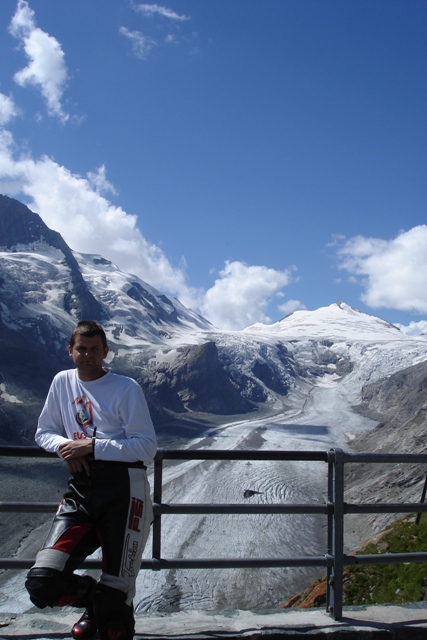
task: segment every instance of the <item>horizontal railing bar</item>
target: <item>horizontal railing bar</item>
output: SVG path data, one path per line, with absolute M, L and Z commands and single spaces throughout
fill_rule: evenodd
M 254 567 L 263 568 L 314 566 L 319 566 L 323 567 L 332 566 L 333 560 L 327 556 L 321 556 L 302 557 L 288 558 L 233 558 L 227 559 L 223 558 L 211 559 L 167 559 L 153 560 L 154 569 L 158 568 L 165 569 L 182 569 L 186 568 L 191 569 L 212 568 L 216 569 L 237 568 L 250 568 Z
M 37 502 L 33 503 L 19 502 L 10 502 L 0 501 L 0 512 L 35 512 L 41 513 L 42 512 L 48 513 L 49 512 L 55 512 L 58 508 L 58 503 L 46 502 Z
M 328 461 L 330 453 L 326 451 L 289 451 L 285 450 L 281 451 L 273 450 L 254 451 L 246 450 L 204 450 L 182 449 L 169 449 L 171 450 L 157 449 L 156 459 L 207 460 L 215 460 L 219 459 L 228 460 L 288 460 L 311 461 Z M 55 454 L 49 453 L 38 447 L 22 446 L 0 446 L 0 456 L 17 457 L 48 457 L 61 459 Z
M 328 462 L 334 451 L 279 451 L 275 450 L 249 451 L 226 449 L 203 450 L 187 449 L 157 449 L 156 458 L 166 460 L 285 460 L 292 460 Z M 350 462 L 394 463 L 398 462 L 407 463 L 427 463 L 427 453 L 350 453 L 344 452 L 343 457 L 344 462 Z M 61 459 L 54 453 L 50 453 L 39 447 L 15 446 L 1 445 L 0 450 L 0 456 L 13 457 L 48 458 L 54 458 Z
M 367 514 L 370 513 L 402 513 L 423 512 L 427 512 L 427 503 L 387 503 L 363 504 L 345 503 L 344 508 L 344 512 L 347 514 L 354 513 L 352 514 L 363 513 Z
M 155 515 L 189 514 L 327 514 L 333 512 L 333 505 L 293 504 L 258 504 L 254 505 L 232 504 L 205 504 L 199 503 L 165 504 L 154 503 L 153 507 Z M 0 512 L 25 512 L 46 513 L 55 512 L 58 507 L 58 503 L 52 503 L 44 502 L 36 503 L 14 502 L 0 502 Z
M 254 451 L 240 450 L 209 450 L 175 449 L 165 450 L 160 448 L 155 456 L 159 459 L 204 460 L 222 459 L 227 460 L 288 460 L 311 461 L 330 461 L 331 454 L 333 458 L 334 451 L 295 451 L 285 450 L 281 451 L 273 450 Z M 384 463 L 427 463 L 427 454 L 346 453 L 342 454 L 343 462 L 354 463 L 361 462 Z M 15 446 L 1 445 L 0 450 L 0 456 L 13 457 L 44 457 L 61 459 L 54 453 L 49 453 L 38 447 L 30 446 Z
M 325 451 L 302 451 L 280 450 L 260 450 L 256 451 L 246 450 L 214 450 L 172 449 L 165 450 L 159 449 L 155 457 L 159 459 L 204 460 L 269 460 L 316 461 L 322 461 L 327 462 L 329 458 L 329 453 Z
M 22 557 L 20 558 L 15 557 L 11 558 L 0 558 L 0 569 L 8 569 L 19 570 L 28 569 L 32 567 L 35 561 L 35 558 L 28 558 Z M 90 561 L 86 561 L 85 568 L 93 568 L 93 569 L 101 567 L 101 560 L 95 561 Z
M 314 505 L 310 504 L 260 504 L 254 505 L 232 504 L 174 503 L 175 504 L 153 503 L 154 515 L 169 515 L 178 514 L 182 515 L 201 514 L 322 514 L 333 514 L 333 504 Z M 381 503 L 364 505 L 352 503 L 345 503 L 344 510 L 345 514 L 410 513 L 427 512 L 427 503 Z M 20 512 L 47 513 L 56 512 L 59 503 L 42 502 L 38 503 L 12 502 L 2 502 L 0 504 L 0 512 Z
M 427 552 L 414 552 L 412 553 L 395 553 L 379 554 L 349 555 L 344 555 L 344 564 L 353 566 L 358 565 L 373 565 L 382 564 L 405 563 L 412 563 L 427 562 Z
M 141 570 L 175 569 L 228 568 L 265 568 L 311 566 L 319 566 L 323 567 L 332 566 L 333 562 L 333 557 L 326 555 L 321 556 L 308 556 L 289 558 L 203 558 L 142 559 L 141 564 Z M 21 570 L 31 568 L 35 562 L 35 558 L 0 558 L 0 569 L 10 569 Z M 97 559 L 87 559 L 78 566 L 82 569 L 101 569 L 102 565 L 102 561 Z
M 411 454 L 407 453 L 403 454 L 385 453 L 377 454 L 379 453 L 349 453 L 345 452 L 343 455 L 343 461 L 346 463 L 357 463 L 361 462 L 366 463 L 427 463 L 427 454 Z
M 13 457 L 34 457 L 55 458 L 59 461 L 63 460 L 57 454 L 48 452 L 41 448 L 32 446 L 0 446 L 0 456 Z
M 149 570 L 164 569 L 218 568 L 283 567 L 310 566 L 331 566 L 333 562 L 333 556 L 323 555 L 325 556 L 306 556 L 294 558 L 224 558 L 202 559 L 142 559 L 141 564 L 141 569 Z M 371 554 L 357 555 L 343 555 L 344 566 L 390 564 L 406 562 L 411 563 L 427 562 L 427 552 L 415 552 L 411 553 Z M 0 558 L 0 569 L 28 569 L 33 566 L 35 558 Z M 101 560 L 93 559 L 87 559 L 80 566 L 84 569 L 100 569 L 102 565 Z
M 176 503 L 172 504 L 158 503 L 154 503 L 153 507 L 155 515 L 188 514 L 328 514 L 330 510 L 327 504 L 320 505 L 306 504 L 258 504 L 254 505 L 232 504 L 213 504 L 191 503 Z
M 209 450 L 175 449 L 165 450 L 160 448 L 155 456 L 159 459 L 204 460 L 222 459 L 227 460 L 276 460 L 329 461 L 334 455 L 334 451 L 293 451 L 285 450 L 281 451 L 273 450 L 254 451 L 240 450 Z M 427 463 L 427 454 L 346 453 L 342 453 L 343 462 L 354 463 L 360 462 L 385 463 Z M 44 457 L 61 459 L 54 453 L 49 453 L 38 447 L 30 446 L 13 446 L 1 445 L 0 450 L 0 456 L 13 457 Z

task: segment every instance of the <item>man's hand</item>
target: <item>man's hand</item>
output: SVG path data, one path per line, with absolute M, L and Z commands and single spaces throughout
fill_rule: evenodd
M 92 454 L 92 439 L 84 439 L 82 440 L 68 440 L 59 446 L 59 450 L 61 455 L 64 460 L 68 460 L 73 459 Z
M 84 440 L 77 440 L 75 441 L 69 440 L 63 443 L 59 447 L 59 451 L 62 457 L 66 462 L 70 471 L 73 472 L 84 472 L 88 475 L 90 475 L 90 471 L 88 461 L 92 455 L 92 443 L 91 439 L 86 439 Z
M 74 459 L 68 460 L 67 459 L 66 463 L 71 473 L 81 472 L 86 473 L 89 477 L 90 473 L 90 469 L 87 458 L 83 457 Z

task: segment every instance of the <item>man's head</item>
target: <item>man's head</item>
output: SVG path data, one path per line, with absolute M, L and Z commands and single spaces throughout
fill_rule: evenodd
M 77 369 L 79 378 L 84 381 L 91 381 L 96 380 L 108 372 L 103 367 L 103 360 L 107 356 L 109 349 L 106 340 L 105 332 L 97 322 L 89 321 L 81 321 L 77 326 L 72 333 L 68 350 L 70 358 L 72 359 Z
M 77 325 L 72 332 L 69 343 L 69 345 L 72 349 L 76 340 L 77 336 L 87 337 L 91 337 L 100 336 L 104 348 L 108 347 L 107 346 L 107 342 L 106 335 L 101 325 L 97 321 L 93 321 L 81 320 Z

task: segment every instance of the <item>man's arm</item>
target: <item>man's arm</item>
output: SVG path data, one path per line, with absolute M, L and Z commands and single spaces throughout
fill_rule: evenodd
M 121 400 L 119 413 L 124 433 L 123 437 L 115 439 L 104 439 L 100 437 L 95 440 L 94 453 L 94 458 L 103 460 L 133 462 L 141 461 L 148 462 L 154 458 L 157 450 L 157 439 L 145 397 L 141 387 L 132 379 L 132 384 L 128 387 Z
M 35 440 L 38 445 L 49 452 L 59 454 L 59 447 L 63 442 L 67 441 L 64 430 L 62 414 L 57 399 L 56 380 L 54 379 L 49 390 L 44 406 L 38 420 L 38 424 L 35 436 Z
M 71 472 L 85 472 L 88 476 L 90 473 L 88 462 L 85 456 L 92 453 L 92 449 L 91 440 L 71 441 L 64 434 L 63 420 L 61 411 L 57 401 L 58 393 L 56 387 L 55 378 L 52 383 L 46 399 L 45 404 L 39 418 L 35 439 L 38 445 L 47 451 L 58 454 L 66 462 L 68 467 Z M 89 451 L 87 449 L 89 442 Z

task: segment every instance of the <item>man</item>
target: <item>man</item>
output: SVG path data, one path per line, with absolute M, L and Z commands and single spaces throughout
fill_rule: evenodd
M 35 439 L 41 447 L 62 457 L 71 472 L 67 490 L 55 516 L 46 540 L 27 576 L 26 587 L 34 604 L 39 607 L 68 605 L 86 609 L 83 615 L 73 627 L 72 634 L 76 640 L 85 640 L 99 632 L 100 640 L 132 640 L 134 633 L 133 599 L 135 592 L 135 582 L 153 515 L 145 463 L 153 459 L 157 446 L 155 433 L 143 392 L 139 385 L 130 378 L 115 374 L 103 367 L 103 361 L 109 350 L 104 330 L 97 322 L 82 320 L 72 332 L 68 350 L 76 369 L 62 371 L 54 378 L 38 423 Z M 91 576 L 74 574 L 75 568 L 100 546 L 102 550 L 102 572 L 98 583 Z

